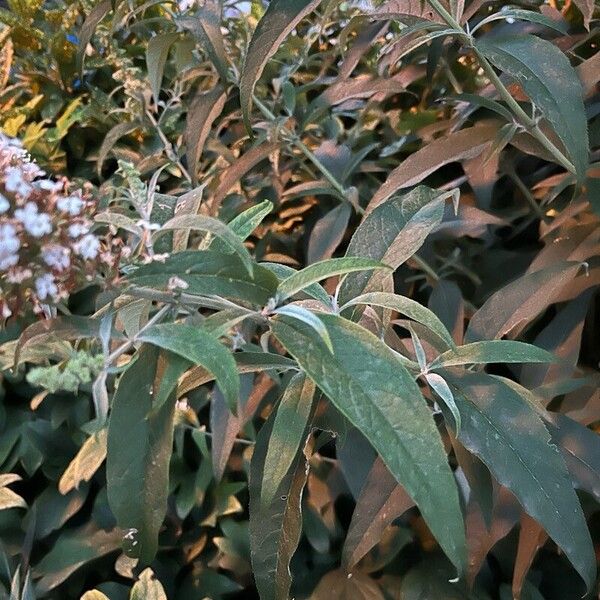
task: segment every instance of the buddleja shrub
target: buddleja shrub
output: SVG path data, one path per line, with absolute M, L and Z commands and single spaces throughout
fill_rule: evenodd
M 123 548 L 119 574 L 142 571 L 131 598 L 165 594 L 146 566 L 173 544 L 172 532 L 160 536 L 168 512 L 184 519 L 203 498 L 210 478 L 221 480 L 236 439 L 253 447 L 247 454 L 250 553 L 254 580 L 262 598 L 288 598 L 292 584 L 290 566 L 303 532 L 324 555 L 330 550 L 313 506 L 302 517 L 303 495 L 311 470 L 334 439 L 357 503 L 341 552 L 342 572 L 329 565 L 314 595 L 382 597 L 374 578 L 408 542 L 396 530 L 386 539 L 384 529 L 414 505 L 454 569 L 442 570 L 451 587 L 430 590 L 431 597 L 466 596 L 488 551 L 503 534 L 492 532 L 501 509 L 521 504 L 522 538 L 513 594 L 536 593 L 525 577 L 545 534 L 559 547 L 591 592 L 596 578 L 594 547 L 575 487 L 598 497 L 597 437 L 590 430 L 547 406 L 553 399 L 578 387 L 541 333 L 537 345 L 515 340 L 551 303 L 573 300 L 597 283 L 597 217 L 589 211 L 596 172 L 589 165 L 588 131 L 581 78 L 594 79 L 589 70 L 578 74 L 556 44 L 531 34 L 506 35 L 490 23 L 519 20 L 562 33 L 567 25 L 556 14 L 516 8 L 478 15 L 478 5 L 389 2 L 369 9 L 274 0 L 265 9 L 255 4 L 252 17 L 222 16 L 219 4 L 160 10 L 135 25 L 155 31 L 144 44 L 147 78 L 138 74 L 135 54 L 120 57 L 128 70 L 126 103 L 133 120 L 116 124 L 98 150 L 98 173 L 110 156 L 118 159 L 95 217 L 97 230 L 117 235 L 121 277 L 96 294 L 93 316 L 70 315 L 67 307 L 37 296 L 62 315 L 30 325 L 7 348 L 15 354 L 8 367 L 26 362 L 46 365 L 28 376 L 48 394 L 88 386 L 96 417 L 81 426 L 88 438 L 57 484 L 63 495 L 92 478 L 106 457 L 106 494 L 116 526 L 108 526 L 100 492 L 90 529 L 79 536 L 98 556 Z M 572 244 L 562 247 L 559 232 L 524 274 L 466 309 L 470 322 L 464 333 L 464 302 L 438 299 L 458 293 L 420 254 L 447 226 L 491 244 L 480 230 L 506 222 L 459 200 L 463 179 L 418 185 L 440 167 L 462 160 L 473 187 L 485 185 L 478 176 L 519 151 L 547 171 L 539 184 L 573 218 L 566 196 L 584 211 Z M 448 125 L 433 111 L 406 135 L 379 147 L 389 125 L 372 107 L 354 101 L 399 95 L 425 72 L 437 78 L 437 63 L 453 60 L 466 72 L 464 90 L 450 69 L 446 74 L 457 93 L 439 96 L 459 104 Z M 278 200 L 309 197 L 335 202 L 313 226 L 303 269 L 291 256 L 295 238 L 286 238 L 286 206 Z M 400 293 L 407 263 L 420 268 L 440 292 L 431 307 Z M 159 140 L 154 172 L 147 160 L 116 146 L 119 139 L 147 129 Z M 58 544 L 36 567 L 40 595 L 53 590 L 81 563 L 69 561 L 58 576 L 44 569 L 65 547 Z M 510 163 L 505 170 L 550 234 L 555 225 Z M 86 47 L 93 35 L 113 9 L 109 1 L 94 6 L 79 31 Z M 223 499 L 236 494 L 236 481 L 221 481 L 206 526 L 234 511 Z M 477 285 L 476 264 L 467 266 L 448 252 L 441 269 Z M 265 73 L 285 40 L 296 52 L 283 52 L 286 65 L 271 73 L 274 92 L 265 100 Z M 220 594 L 235 590 L 199 574 L 188 593 Z M 191 472 L 183 458 L 186 429 L 201 455 L 200 467 Z M 343 77 L 329 80 L 338 51 L 327 46 L 328 36 L 344 46 Z M 376 147 L 382 160 L 403 150 L 411 147 L 394 169 L 367 159 Z M 225 570 L 243 569 L 243 549 L 229 548 Z M 323 45 L 326 55 L 317 72 L 302 71 Z M 426 144 L 416 150 L 414 131 L 432 124 Z M 237 521 L 227 522 L 219 549 L 236 536 Z M 112 27 L 116 33 L 128 18 L 117 5 Z M 370 74 L 349 78 L 364 55 Z M 192 100 L 182 92 L 191 79 L 199 85 Z M 89 47 L 78 54 L 79 69 L 94 55 Z M 252 169 L 268 159 L 270 172 L 250 175 Z M 189 561 L 204 550 L 190 539 Z M 204 409 L 212 431 L 208 433 L 197 419 Z M 544 375 L 554 368 L 567 376 L 547 381 Z M 174 81 L 170 96 L 161 89 L 166 76 Z M 386 549 L 380 561 L 371 551 L 379 543 Z M 486 117 L 463 128 L 477 110 Z M 430 44 L 425 65 L 416 58 Z M 583 4 L 587 26 L 594 12 Z M 541 379 L 530 369 L 545 364 Z M 540 542 L 530 549 L 527 531 Z M 481 557 L 470 549 L 478 544 L 485 548 Z M 208 138 L 218 119 L 220 134 Z M 177 67 L 189 69 L 179 82 Z M 72 377 L 87 368 L 84 379 Z

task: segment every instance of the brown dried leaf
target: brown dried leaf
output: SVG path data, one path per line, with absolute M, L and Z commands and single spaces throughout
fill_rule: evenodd
M 398 190 L 412 186 L 422 181 L 429 175 L 443 166 L 452 162 L 473 158 L 484 150 L 494 139 L 498 129 L 498 123 L 486 123 L 440 137 L 411 155 L 390 173 L 385 181 L 375 193 L 367 208 L 367 213 L 383 202 Z
M 580 268 L 580 264 L 572 262 L 561 262 L 550 267 L 525 275 L 510 283 L 493 294 L 473 316 L 469 324 L 465 338 L 466 343 L 481 340 L 498 339 L 511 332 L 515 335 L 556 300 L 558 295 L 563 288 L 571 284 Z
M 211 214 L 216 214 L 223 200 L 234 185 L 249 171 L 260 162 L 265 159 L 278 148 L 278 144 L 266 142 L 252 148 L 241 156 L 236 162 L 226 169 L 221 178 L 218 186 L 210 203 L 210 210 Z
M 520 600 L 523 585 L 528 572 L 538 551 L 544 544 L 548 538 L 548 536 L 542 527 L 531 517 L 523 512 L 521 516 L 521 526 L 517 553 L 513 575 L 512 589 L 514 600 Z
M 402 486 L 400 486 L 379 457 L 375 461 L 360 494 L 351 521 L 342 552 L 342 564 L 348 572 L 379 542 L 384 531 L 388 525 L 414 505 L 414 503 Z

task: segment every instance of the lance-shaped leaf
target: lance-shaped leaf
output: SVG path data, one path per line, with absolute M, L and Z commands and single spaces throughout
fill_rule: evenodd
M 278 371 L 297 370 L 297 364 L 293 360 L 278 354 L 258 352 L 237 352 L 233 354 L 236 364 L 237 373 L 247 373 L 262 372 L 271 370 Z M 181 379 L 178 388 L 178 398 L 199 386 L 210 382 L 214 380 L 214 376 L 201 366 L 189 370 Z
M 121 122 L 117 124 L 104 136 L 101 147 L 98 151 L 96 167 L 96 171 L 99 176 L 101 175 L 103 165 L 110 152 L 118 141 L 121 138 L 131 133 L 140 127 L 140 123 L 136 120 L 131 122 Z
M 273 209 L 273 204 L 268 199 L 246 210 L 237 216 L 228 223 L 229 228 L 242 240 L 246 240 L 264 219 Z
M 180 323 L 153 325 L 136 338 L 140 341 L 144 341 L 170 351 L 196 364 L 200 365 L 213 374 L 232 412 L 236 412 L 239 393 L 239 379 L 232 353 L 214 337 L 201 328 Z
M 439 375 L 435 373 L 426 373 L 425 376 L 426 381 L 436 394 L 441 398 L 445 405 L 450 411 L 454 419 L 455 428 L 456 432 L 460 432 L 461 426 L 461 416 L 457 406 L 456 405 L 452 392 L 445 380 Z
M 85 19 L 78 36 L 78 48 L 76 54 L 76 69 L 82 77 L 86 49 L 92 38 L 97 26 L 108 13 L 111 9 L 113 4 L 112 0 L 102 0 L 95 5 Z
M 65 495 L 74 489 L 77 489 L 82 482 L 89 481 L 98 469 L 106 457 L 107 433 L 107 429 L 102 429 L 92 435 L 86 440 L 61 477 L 58 484 L 58 488 L 61 494 Z
M 372 293 L 363 294 L 347 302 L 340 310 L 341 313 L 348 307 L 362 304 L 382 307 L 396 311 L 426 326 L 439 337 L 447 343 L 451 348 L 455 347 L 454 341 L 447 329 L 437 316 L 430 310 L 418 302 L 409 298 L 392 293 L 380 292 L 370 292 Z
M 167 60 L 170 48 L 180 35 L 178 32 L 169 32 L 167 33 L 159 34 L 151 38 L 148 42 L 146 52 L 146 60 L 148 75 L 155 102 L 158 105 L 165 64 Z
M 469 364 L 490 363 L 548 363 L 556 361 L 556 357 L 548 351 L 533 345 L 521 342 L 509 340 L 491 340 L 475 342 L 454 348 L 440 355 L 431 363 L 430 368 L 436 368 Z
M 274 295 L 278 281 L 276 276 L 265 268 L 254 264 L 252 277 L 237 255 L 210 251 L 184 251 L 168 257 L 163 263 L 155 262 L 140 267 L 127 276 L 128 282 L 136 286 L 167 290 L 174 276 L 185 283 L 185 293 L 205 296 L 213 295 L 237 299 L 255 304 L 263 305 Z
M 314 283 L 303 290 L 303 294 L 322 302 L 327 306 L 331 306 L 331 301 L 330 297 L 324 288 L 319 283 Z M 280 281 L 285 279 L 297 272 L 295 269 L 287 265 L 276 263 L 261 263 L 262 266 L 275 274 Z
M 165 231 L 183 229 L 205 231 L 217 237 L 228 247 L 238 255 L 251 276 L 253 272 L 253 261 L 247 249 L 240 238 L 225 224 L 217 219 L 202 215 L 186 214 L 188 215 L 175 216 L 164 224 L 159 231 L 152 237 L 156 238 Z
M 414 505 L 413 501 L 390 473 L 379 457 L 374 463 L 363 486 L 355 507 L 342 552 L 342 563 L 345 568 L 350 570 L 379 542 L 386 527 Z
M 29 349 L 33 347 L 59 340 L 65 340 L 67 341 L 86 338 L 96 338 L 100 336 L 100 327 L 101 321 L 98 319 L 73 315 L 61 317 L 39 321 L 27 327 L 20 337 L 15 352 L 15 364 L 18 364 L 21 355 Z M 123 338 L 122 334 L 112 331 L 112 337 Z
M 307 260 L 309 264 L 331 257 L 337 247 L 341 242 L 345 234 L 352 211 L 351 205 L 347 202 L 339 204 L 317 221 L 312 229 L 308 243 Z
M 472 34 L 478 29 L 493 21 L 509 19 L 527 21 L 543 25 L 548 28 L 553 29 L 561 33 L 566 34 L 568 30 L 566 22 L 556 20 L 551 17 L 539 12 L 527 10 L 511 8 L 505 5 L 501 10 L 481 20 L 477 24 L 471 31 Z
M 309 442 L 298 450 L 291 466 L 280 483 L 272 501 L 268 503 L 261 500 L 261 489 L 264 476 L 266 455 L 271 442 L 271 432 L 275 421 L 272 416 L 263 426 L 258 434 L 251 461 L 249 487 L 250 504 L 249 509 L 249 528 L 252 566 L 256 585 L 262 600 L 280 600 L 288 598 L 291 584 L 290 562 L 299 542 L 302 529 L 302 514 L 301 510 L 302 496 L 308 473 Z
M 297 457 L 299 449 L 306 437 L 313 405 L 313 400 L 315 388 L 314 383 L 302 373 L 298 373 L 290 381 L 278 405 L 269 442 L 264 464 L 261 494 L 261 502 L 264 508 L 270 506 L 273 502 L 280 485 Z
M 283 316 L 272 319 L 272 329 L 277 338 L 344 416 L 363 433 L 377 451 L 390 471 L 419 507 L 432 532 L 461 574 L 465 569 L 465 534 L 456 486 L 432 415 L 413 378 L 384 343 L 363 328 L 336 315 L 322 314 L 321 318 L 329 332 L 334 351 L 333 357 L 320 338 L 308 326 Z
M 346 256 L 362 256 L 380 261 L 395 269 L 414 254 L 422 245 L 427 235 L 441 222 L 444 212 L 444 203 L 449 194 L 442 194 L 432 189 L 421 186 L 404 195 L 394 197 L 380 205 L 367 215 L 355 232 L 349 244 Z M 380 291 L 382 278 L 390 274 L 379 270 L 378 272 L 353 274 L 347 277 L 341 287 L 339 297 L 340 303 L 345 303 L 363 292 Z
M 550 416 L 551 424 L 549 428 L 554 442 L 558 445 L 562 452 L 575 487 L 584 490 L 595 497 L 600 503 L 600 436 L 594 431 L 584 426 L 565 415 L 553 413 Z
M 240 81 L 240 99 L 244 121 L 248 130 L 250 130 L 250 112 L 252 104 L 252 97 L 255 85 L 261 75 L 268 60 L 276 51 L 290 32 L 294 29 L 301 20 L 318 6 L 321 0 L 273 0 L 269 4 L 267 9 L 258 24 L 250 42 L 242 70 Z
M 223 109 L 227 97 L 224 89 L 221 85 L 217 85 L 210 91 L 197 94 L 192 101 L 187 114 L 184 135 L 186 147 L 186 157 L 190 174 L 195 185 L 198 183 L 198 171 L 200 158 L 213 123 Z
M 289 316 L 291 318 L 297 319 L 312 327 L 315 331 L 322 339 L 331 352 L 333 352 L 333 350 L 327 329 L 317 314 L 299 305 L 289 304 L 274 310 L 274 314 L 280 314 Z
M 274 205 L 268 199 L 244 211 L 227 223 L 227 227 L 242 241 L 246 240 L 272 210 Z M 226 246 L 223 241 L 219 239 L 215 239 L 210 246 L 211 250 L 225 251 Z
M 227 83 L 228 79 L 228 74 L 229 62 L 227 50 L 224 43 L 221 27 L 221 3 L 217 0 L 207 0 L 201 4 L 195 14 L 189 17 L 187 16 L 177 19 L 178 24 L 193 33 L 200 43 L 200 45 L 215 67 L 220 76 L 223 83 Z
M 465 337 L 465 341 L 470 342 L 481 340 L 489 340 L 502 337 L 513 330 L 517 332 L 553 303 L 565 286 L 572 281 L 581 267 L 579 263 L 573 262 L 560 262 L 540 270 L 526 274 L 505 286 L 490 296 L 479 310 L 474 314 L 469 323 Z
M 584 179 L 588 164 L 588 136 L 586 115 L 583 102 L 583 90 L 577 74 L 562 51 L 552 43 L 535 36 L 521 34 L 512 36 L 496 36 L 485 39 L 477 43 L 477 48 L 498 68 L 517 80 L 554 129 L 567 151 L 574 165 L 578 176 Z
M 289 276 L 280 283 L 277 290 L 277 297 L 280 302 L 292 296 L 308 287 L 312 284 L 329 277 L 360 271 L 385 270 L 389 274 L 391 268 L 387 265 L 372 259 L 348 256 L 341 258 L 335 258 L 315 263 Z
M 594 583 L 596 570 L 593 546 L 583 513 L 564 462 L 557 448 L 551 442 L 549 433 L 536 413 L 511 386 L 498 379 L 485 374 L 468 373 L 458 377 L 446 371 L 443 375 L 451 388 L 462 417 L 462 427 L 457 439 L 485 463 L 498 482 L 512 491 L 528 514 L 539 522 L 551 537 L 561 547 L 590 590 Z
M 167 507 L 169 461 L 172 453 L 173 421 L 175 406 L 173 388 L 171 396 L 173 401 L 163 403 L 161 407 L 155 410 L 153 402 L 158 376 L 162 368 L 159 358 L 160 350 L 150 345 L 144 345 L 136 358 L 121 377 L 113 400 L 107 438 L 107 487 L 109 504 L 119 526 L 124 532 L 124 537 L 131 554 L 143 563 L 148 563 L 154 558 L 158 544 L 158 535 Z
M 374 194 L 367 208 L 367 215 L 401 189 L 413 186 L 421 182 L 429 175 L 449 163 L 476 157 L 490 144 L 496 135 L 499 126 L 496 122 L 476 126 L 439 137 L 429 144 L 412 154 L 397 167 L 387 176 L 386 180 Z

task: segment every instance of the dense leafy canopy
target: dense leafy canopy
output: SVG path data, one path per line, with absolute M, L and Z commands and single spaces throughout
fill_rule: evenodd
M 384 0 L 380 2 L 167 0 L 10 0 L 0 11 L 0 361 L 0 597 L 111 600 L 214 598 L 471 598 L 571 599 L 596 594 L 600 492 L 598 288 L 600 281 L 600 64 L 597 5 L 583 0 L 546 4 Z M 48 175 L 40 174 L 11 138 L 16 138 Z

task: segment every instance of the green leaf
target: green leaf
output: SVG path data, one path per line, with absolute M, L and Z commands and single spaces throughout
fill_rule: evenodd
M 252 569 L 261 600 L 280 600 L 289 598 L 291 579 L 289 564 L 298 544 L 302 530 L 302 496 L 308 473 L 309 446 L 307 441 L 304 447 L 298 450 L 291 466 L 277 488 L 273 501 L 269 503 L 262 501 L 261 490 L 264 474 L 266 457 L 272 438 L 273 418 L 271 416 L 259 431 L 251 460 L 249 486 L 249 527 Z
M 36 590 L 38 597 L 46 595 L 48 591 L 59 585 L 78 569 L 89 562 L 119 549 L 122 534 L 116 529 L 106 531 L 98 527 L 94 522 L 90 521 L 87 525 L 75 529 L 69 528 L 63 531 L 49 552 L 36 564 L 34 572 L 42 577 L 36 581 Z
M 281 281 L 298 272 L 297 270 L 287 265 L 276 263 L 260 263 L 261 266 L 275 274 L 277 278 Z M 331 306 L 331 298 L 322 286 L 318 283 L 314 283 L 306 288 L 301 292 L 306 295 L 322 302 L 327 306 Z
M 170 48 L 180 35 L 178 32 L 169 32 L 167 33 L 159 34 L 151 38 L 148 42 L 146 52 L 146 62 L 149 79 L 155 102 L 158 105 L 162 82 L 164 69 L 168 56 Z
M 140 575 L 131 590 L 129 600 L 167 600 L 167 597 L 163 587 L 158 579 L 155 578 L 154 573 L 151 568 L 146 568 Z
M 176 216 L 165 223 L 157 233 L 153 236 L 155 239 L 166 231 L 182 229 L 205 231 L 219 238 L 227 246 L 237 254 L 251 276 L 253 272 L 253 261 L 247 249 L 240 238 L 225 224 L 217 219 L 202 215 L 187 214 L 185 215 Z
M 516 79 L 552 126 L 566 149 L 574 165 L 579 178 L 584 179 L 588 164 L 588 151 L 589 147 L 586 116 L 583 100 L 583 92 L 580 80 L 564 53 L 550 42 L 534 36 L 522 34 L 504 37 L 496 36 L 477 42 L 477 48 L 498 68 Z
M 251 130 L 250 119 L 250 114 L 254 89 L 256 83 L 259 79 L 268 60 L 276 51 L 290 32 L 297 26 L 300 21 L 320 4 L 321 0 L 272 0 L 257 26 L 251 39 L 241 73 L 239 88 L 243 119 L 247 129 Z
M 433 373 L 427 373 L 425 377 L 429 385 L 442 400 L 446 406 L 451 412 L 454 419 L 456 433 L 460 433 L 461 425 L 461 416 L 454 400 L 453 394 L 445 380 L 440 375 Z
M 446 195 L 421 185 L 406 194 L 392 197 L 375 208 L 368 214 L 353 235 L 346 252 L 346 256 L 362 256 L 385 263 L 395 270 L 419 249 L 427 236 L 442 220 Z M 341 286 L 339 300 L 342 304 L 364 292 L 380 291 L 382 278 L 389 274 L 380 271 L 373 273 L 361 273 L 348 276 Z
M 236 216 L 233 220 L 228 223 L 229 228 L 242 240 L 246 240 L 264 219 L 273 209 L 273 203 L 268 200 L 264 201 L 248 209 Z
M 460 573 L 464 573 L 466 556 L 464 528 L 455 482 L 438 432 L 429 409 L 410 373 L 402 366 L 388 347 L 372 334 L 354 323 L 335 315 L 324 314 L 320 316 L 328 329 L 334 350 L 333 357 L 322 340 L 308 326 L 285 317 L 278 317 L 272 321 L 273 332 L 286 349 L 346 418 L 360 430 L 375 448 L 390 471 L 419 507 L 432 532 Z
M 515 390 L 498 379 L 484 374 L 466 373 L 459 377 L 445 371 L 444 376 L 452 390 L 456 404 L 462 416 L 462 427 L 457 439 L 483 461 L 500 484 L 511 490 L 528 514 L 541 524 L 550 536 L 561 547 L 590 590 L 594 583 L 596 570 L 593 546 L 583 513 L 563 460 L 556 447 L 551 442 L 549 433 L 536 413 Z
M 263 306 L 275 293 L 278 281 L 276 276 L 265 268 L 254 265 L 252 277 L 236 254 L 226 254 L 210 251 L 196 251 L 192 250 L 178 253 L 167 258 L 164 263 L 156 262 L 141 266 L 131 273 L 127 278 L 130 283 L 136 286 L 163 289 L 168 289 L 170 279 L 175 276 L 187 284 L 186 293 L 200 295 L 212 295 L 232 298 Z
M 385 269 L 389 274 L 390 267 L 375 260 L 347 256 L 343 258 L 334 258 L 312 264 L 282 280 L 277 289 L 277 297 L 280 302 L 292 296 L 306 288 L 312 284 L 329 277 L 337 275 L 342 275 L 353 272 L 380 269 Z
M 315 389 L 314 383 L 302 373 L 297 373 L 290 381 L 284 393 L 278 406 L 264 462 L 261 495 L 261 503 L 264 509 L 272 504 L 281 483 L 290 469 L 306 436 L 313 406 L 313 400 Z
M 249 373 L 273 370 L 277 371 L 296 370 L 297 366 L 296 362 L 284 356 L 272 353 L 264 352 L 236 352 L 232 355 L 236 363 L 236 368 L 238 373 Z M 202 367 L 195 367 L 183 376 L 182 380 L 178 388 L 178 395 L 180 396 L 198 387 L 214 380 L 214 376 Z
M 288 315 L 291 318 L 297 319 L 308 325 L 314 329 L 324 342 L 328 349 L 333 353 L 333 350 L 327 329 L 323 323 L 316 314 L 301 306 L 291 304 L 279 308 L 273 311 L 276 314 Z
M 224 396 L 231 411 L 236 414 L 239 394 L 239 378 L 237 374 L 235 362 L 230 351 L 214 337 L 201 328 L 180 323 L 153 325 L 136 338 L 170 351 L 194 363 L 202 366 L 214 376 L 220 389 Z
M 550 413 L 550 422 L 549 429 L 554 442 L 558 445 L 562 452 L 566 463 L 576 488 L 584 490 L 593 495 L 597 502 L 600 502 L 600 439 L 597 432 L 560 413 Z
M 113 399 L 108 431 L 106 475 L 109 504 L 119 526 L 122 530 L 132 557 L 138 558 L 142 564 L 152 561 L 158 546 L 158 534 L 167 509 L 169 463 L 172 452 L 174 401 L 165 402 L 156 411 L 153 406 L 153 398 L 156 391 L 155 379 L 159 373 L 159 349 L 150 345 L 143 345 L 134 361 L 121 377 Z
M 568 32 L 567 22 L 562 21 L 558 21 L 551 17 L 539 12 L 514 8 L 504 5 L 499 11 L 479 21 L 476 26 L 471 31 L 472 35 L 478 29 L 488 23 L 498 20 L 504 20 L 509 19 L 518 20 L 522 20 L 539 24 L 564 34 Z
M 342 313 L 347 307 L 363 304 L 377 306 L 393 310 L 402 314 L 426 326 L 446 343 L 449 347 L 454 348 L 455 343 L 447 329 L 437 316 L 433 312 L 416 301 L 406 297 L 391 293 L 379 292 L 370 292 L 372 293 L 363 294 L 347 302 L 340 310 Z
M 533 345 L 521 342 L 508 340 L 491 340 L 470 343 L 445 352 L 436 358 L 430 365 L 430 369 L 452 366 L 482 363 L 547 363 L 556 361 L 556 357 L 548 351 Z
M 474 94 L 464 93 L 448 96 L 447 101 L 457 101 L 470 103 L 476 107 L 480 107 L 495 112 L 504 117 L 508 122 L 512 121 L 514 117 L 510 111 L 502 104 L 487 97 Z

